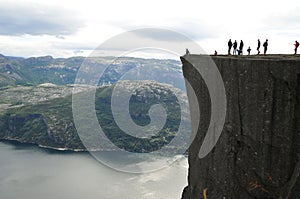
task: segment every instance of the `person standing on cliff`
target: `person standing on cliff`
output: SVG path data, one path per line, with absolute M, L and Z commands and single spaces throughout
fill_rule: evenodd
M 190 53 L 188 49 L 186 47 L 186 55 L 189 55 Z
M 232 41 L 230 40 L 232 39 L 229 39 L 228 44 L 228 55 L 232 54 L 230 52 L 233 45 Z
M 298 54 L 297 53 L 297 48 L 299 47 L 299 43 L 296 39 L 294 46 L 295 44 L 295 48 L 294 51 L 295 51 L 294 55 Z
M 240 54 L 244 55 L 243 54 L 243 50 L 244 44 L 242 40 L 241 41 L 239 46 Z
M 237 45 L 237 41 L 235 39 L 235 42 L 233 44 L 233 55 L 236 55 Z
M 250 45 L 248 49 L 247 50 L 249 56 L 251 51 Z
M 259 51 L 261 43 L 259 39 L 258 40 L 257 51 L 258 51 L 257 55 L 261 54 L 260 53 L 260 49 Z
M 266 55 L 268 44 L 268 40 L 267 38 L 263 45 L 264 49 L 264 55 Z

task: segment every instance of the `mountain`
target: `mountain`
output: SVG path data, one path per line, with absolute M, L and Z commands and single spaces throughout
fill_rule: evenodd
M 53 148 L 60 148 L 74 150 L 86 150 L 77 133 L 73 119 L 72 110 L 72 98 L 71 94 L 72 86 L 59 86 L 51 84 L 43 84 L 43 85 L 27 87 L 22 86 L 0 90 L 0 97 L 2 94 L 2 104 L 15 101 L 14 105 L 0 111 L 0 139 L 5 140 L 15 140 L 25 143 L 30 143 Z M 167 115 L 166 122 L 161 131 L 149 138 L 136 138 L 125 133 L 119 128 L 112 114 L 111 103 L 111 97 L 113 92 L 114 86 L 98 87 L 96 91 L 95 102 L 95 107 L 98 120 L 106 136 L 117 146 L 128 151 L 141 152 L 148 152 L 158 149 L 172 141 L 178 130 L 181 120 L 180 106 L 177 97 L 184 98 L 181 90 L 170 85 L 159 83 L 155 81 L 135 81 L 132 85 L 132 81 L 121 81 L 121 85 L 127 87 L 129 83 L 136 88 L 135 92 L 131 97 L 129 110 L 132 118 L 135 123 L 142 126 L 151 123 L 148 113 L 150 106 L 159 103 L 165 108 Z M 181 148 L 185 147 L 188 134 L 186 132 L 177 145 Z M 183 129 L 188 133 L 189 125 L 189 120 L 186 115 L 183 119 Z M 94 150 L 112 150 L 111 146 L 94 146 Z M 86 95 L 86 92 L 90 92 L 89 89 L 83 87 L 81 91 L 75 95 Z M 89 139 L 94 140 L 103 138 L 103 137 L 92 136 L 84 139 Z M 19 96 L 12 93 L 23 93 Z M 55 92 L 57 97 L 52 97 Z M 171 147 L 169 151 L 175 151 Z M 31 92 L 35 94 L 30 97 Z
M 181 119 L 180 107 L 177 99 L 171 92 L 177 93 L 180 99 L 187 101 L 181 90 L 185 89 L 184 81 L 182 77 L 181 62 L 174 60 L 145 59 L 126 57 L 88 57 L 54 58 L 50 56 L 23 58 L 0 55 L 0 139 L 7 140 L 16 140 L 20 142 L 36 144 L 42 146 L 75 150 L 85 150 L 76 130 L 72 115 L 72 91 L 76 85 L 77 95 L 85 95 L 91 87 L 89 79 L 85 80 L 81 86 L 73 83 L 78 73 L 91 77 L 98 77 L 97 71 L 91 71 L 89 66 L 95 66 L 95 70 L 102 69 L 103 73 L 98 79 L 96 98 L 95 102 L 98 120 L 107 137 L 118 147 L 129 151 L 142 152 L 157 150 L 171 141 L 178 130 Z M 120 129 L 113 117 L 111 107 L 111 94 L 117 82 L 126 87 L 130 86 L 128 82 L 134 83 L 135 95 L 131 96 L 130 103 L 131 118 L 137 125 L 144 126 L 151 122 L 148 112 L 152 104 L 160 103 L 166 108 L 167 116 L 166 124 L 161 131 L 151 137 L 136 138 Z M 94 146 L 92 150 L 114 150 L 110 145 L 105 146 Z M 189 119 L 185 115 L 184 130 L 189 131 Z M 179 148 L 185 148 L 186 139 L 181 138 Z M 100 139 L 92 136 L 85 139 L 92 140 Z M 146 81 L 151 79 L 156 81 Z
M 136 71 L 134 76 L 133 73 L 130 78 L 134 77 L 144 79 L 148 76 L 154 77 L 156 81 L 164 83 L 169 83 L 178 87 L 184 89 L 184 84 L 175 80 L 182 79 L 181 64 L 179 61 L 173 60 L 167 60 L 147 59 L 124 57 L 96 57 L 86 58 L 82 57 L 60 58 L 54 58 L 50 56 L 36 57 L 27 58 L 9 57 L 0 54 L 0 87 L 12 85 L 36 85 L 46 83 L 51 83 L 60 85 L 73 84 L 77 74 L 82 64 L 90 62 L 100 67 L 105 68 L 104 72 L 98 83 L 100 86 L 113 84 L 125 75 L 126 73 Z

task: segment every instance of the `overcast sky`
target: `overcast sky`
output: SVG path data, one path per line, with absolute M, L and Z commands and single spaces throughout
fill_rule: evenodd
M 227 52 L 227 43 L 230 38 L 238 41 L 243 40 L 246 48 L 251 45 L 254 54 L 258 37 L 263 41 L 269 38 L 269 53 L 293 53 L 293 44 L 295 40 L 300 40 L 300 0 L 292 0 L 279 1 L 271 0 L 257 0 L 205 1 L 197 0 L 193 1 L 161 0 L 121 0 L 93 1 L 89 0 L 79 1 L 73 0 L 69 1 L 59 0 L 44 1 L 40 0 L 0 0 L 0 53 L 6 55 L 27 57 L 49 55 L 56 57 L 87 56 L 102 43 L 110 38 L 126 31 L 147 27 L 156 28 L 166 28 L 185 35 L 199 44 L 207 54 L 212 54 L 216 49 L 220 55 Z M 161 35 L 161 38 L 155 38 L 169 42 L 177 42 L 165 35 Z M 139 36 L 147 38 L 149 34 Z

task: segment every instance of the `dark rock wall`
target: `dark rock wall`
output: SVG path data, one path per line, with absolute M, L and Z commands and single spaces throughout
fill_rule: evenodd
M 227 57 L 217 56 L 213 58 L 220 72 L 224 82 L 227 99 L 227 108 L 225 124 L 221 135 L 214 149 L 204 159 L 199 159 L 198 154 L 209 123 L 211 104 L 208 91 L 204 81 L 193 65 L 201 55 L 187 55 L 181 58 L 183 63 L 183 72 L 186 79 L 192 86 L 199 102 L 200 116 L 199 128 L 189 150 L 189 168 L 188 185 L 184 190 L 182 198 L 187 199 L 203 198 L 214 199 L 230 198 L 235 199 L 262 198 L 300 198 L 300 178 L 298 178 L 300 170 L 300 58 L 273 56 L 275 57 Z M 191 94 L 191 88 L 187 87 L 189 99 Z M 191 113 L 192 120 L 197 117 Z M 192 109 L 197 107 L 189 107 Z

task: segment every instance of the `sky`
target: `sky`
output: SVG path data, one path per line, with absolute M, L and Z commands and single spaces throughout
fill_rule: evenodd
M 89 56 L 99 45 L 113 37 L 124 32 L 142 28 L 160 28 L 175 31 L 186 36 L 195 42 L 208 54 L 213 54 L 215 50 L 220 54 L 227 54 L 227 43 L 229 39 L 238 41 L 243 40 L 246 48 L 251 47 L 254 54 L 258 37 L 263 43 L 267 38 L 269 42 L 268 52 L 274 54 L 288 54 L 293 52 L 295 40 L 300 40 L 300 0 L 273 1 L 265 0 L 252 0 L 245 1 L 239 0 L 217 1 L 188 0 L 184 1 L 172 0 L 153 0 L 149 1 L 137 0 L 83 0 L 53 0 L 49 1 L 37 0 L 0 0 L 0 54 L 27 57 L 50 55 L 54 57 Z M 181 42 L 162 34 L 160 38 L 153 38 L 172 43 Z M 160 58 L 158 54 L 135 53 L 136 56 Z M 143 38 L 151 37 L 150 33 L 138 36 Z M 110 55 L 109 50 L 115 50 L 110 48 L 104 55 Z M 128 42 L 137 42 L 132 37 Z M 182 54 L 186 51 L 183 47 Z M 201 52 L 190 52 L 196 54 Z

